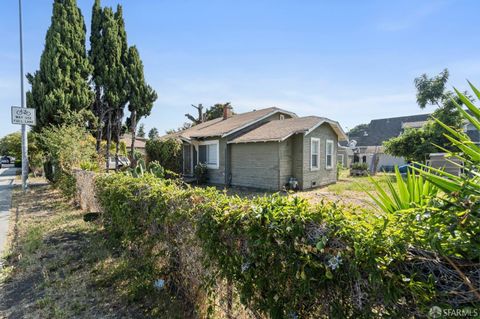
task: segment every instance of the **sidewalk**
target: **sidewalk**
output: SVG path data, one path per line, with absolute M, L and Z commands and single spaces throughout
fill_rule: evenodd
M 16 168 L 2 168 L 0 171 L 0 258 L 2 255 L 5 247 L 8 230 L 8 225 L 10 213 L 13 184 L 15 179 L 15 175 L 17 170 Z

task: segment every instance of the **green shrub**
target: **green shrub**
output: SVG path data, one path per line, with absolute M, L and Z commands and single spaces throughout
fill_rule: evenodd
M 208 178 L 208 168 L 206 164 L 204 163 L 199 163 L 195 166 L 194 171 L 194 173 L 196 180 L 198 184 L 202 184 L 206 182 Z
M 369 177 L 370 182 L 374 185 L 375 189 L 374 193 L 366 191 L 370 198 L 386 213 L 394 213 L 413 208 L 426 208 L 436 196 L 438 192 L 438 188 L 429 181 L 421 176 L 416 174 L 413 170 L 409 169 L 408 170 L 405 178 L 402 177 L 397 166 L 395 166 L 395 184 L 391 179 L 386 178 L 387 189 L 384 189 L 384 184 L 371 177 Z
M 242 304 L 248 308 L 273 318 L 299 317 L 304 318 L 317 318 L 325 315 L 332 318 L 378 317 L 380 312 L 385 317 L 408 317 L 425 314 L 429 307 L 442 301 L 446 294 L 438 284 L 442 274 L 425 273 L 425 251 L 418 255 L 412 246 L 422 234 L 424 218 L 417 221 L 415 214 L 379 214 L 325 202 L 313 207 L 305 200 L 296 197 L 272 196 L 249 199 L 229 196 L 212 188 L 193 188 L 146 173 L 137 178 L 121 174 L 108 175 L 97 178 L 97 194 L 104 211 L 105 229 L 122 247 L 132 252 L 131 258 L 141 258 L 142 262 L 151 261 L 150 274 L 142 274 L 141 278 L 154 278 L 159 274 L 178 275 L 178 260 L 172 258 L 182 249 L 174 235 L 179 225 L 192 224 L 191 239 L 181 238 L 189 243 L 187 250 L 196 245 L 201 246 L 203 258 L 196 259 L 203 264 L 204 273 L 198 275 L 205 291 L 215 294 L 216 276 L 233 284 Z M 170 261 L 158 270 L 155 260 Z
M 146 151 L 149 162 L 153 161 L 157 161 L 160 165 L 166 169 L 177 173 L 181 172 L 183 158 L 182 149 L 182 143 L 180 140 L 173 138 L 169 138 L 167 139 L 158 139 L 148 140 L 146 143 Z
M 426 166 L 419 164 L 423 169 L 414 168 L 416 171 L 444 192 L 444 196 L 439 197 L 441 204 L 438 210 L 432 214 L 428 221 L 428 227 L 426 227 L 426 240 L 433 249 L 443 254 L 477 260 L 480 253 L 480 146 L 474 143 L 468 135 L 462 131 L 458 131 L 435 119 L 438 124 L 446 130 L 445 138 L 451 142 L 453 151 L 440 148 L 449 157 L 454 157 L 463 162 L 462 168 L 464 172 L 461 176 L 456 176 L 434 168 L 426 170 Z M 480 110 L 463 94 L 455 89 L 456 94 L 468 109 L 470 113 L 466 111 L 456 101 L 452 99 L 463 118 L 480 130 Z M 480 100 L 480 91 L 469 82 L 474 93 Z M 452 165 L 459 165 L 452 161 Z
M 97 154 L 95 148 L 95 140 L 91 134 L 83 127 L 74 125 L 63 125 L 58 127 L 51 126 L 43 129 L 40 134 L 36 135 L 39 147 L 42 151 L 45 162 L 44 170 L 47 178 L 57 186 L 66 196 L 71 197 L 75 194 L 75 178 L 72 173 L 73 168 L 80 168 L 82 163 L 89 162 L 97 162 Z
M 22 160 L 18 159 L 16 159 L 14 165 L 14 167 L 19 168 L 23 167 L 22 166 Z
M 354 170 L 366 170 L 368 169 L 368 165 L 366 163 L 362 163 L 356 162 L 351 165 L 351 169 Z

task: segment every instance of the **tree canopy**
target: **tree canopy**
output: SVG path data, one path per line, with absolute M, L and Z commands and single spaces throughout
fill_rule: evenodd
M 22 155 L 21 148 L 21 133 L 19 132 L 16 132 L 9 134 L 0 139 L 0 156 L 11 156 L 17 158 L 15 159 L 20 159 Z
M 47 125 L 62 125 L 64 115 L 73 112 L 77 112 L 83 109 L 89 109 L 93 100 L 93 93 L 90 88 L 88 82 L 92 69 L 88 59 L 85 45 L 86 31 L 84 20 L 75 0 L 55 0 L 53 4 L 53 12 L 50 26 L 46 34 L 45 47 L 40 60 L 40 69 L 33 74 L 27 74 L 28 81 L 31 85 L 31 89 L 27 94 L 27 106 L 37 110 L 37 124 L 33 129 L 39 131 Z
M 150 139 L 154 139 L 159 137 L 159 133 L 157 128 L 153 127 L 155 128 L 150 129 L 149 133 L 148 134 L 148 138 Z
M 433 112 L 432 117 L 453 128 L 459 130 L 463 129 L 463 120 L 455 104 L 463 105 L 462 101 L 453 92 L 445 90 L 449 75 L 448 69 L 446 69 L 438 75 L 433 77 L 428 77 L 425 73 L 414 80 L 414 82 L 417 92 L 416 96 L 418 105 L 422 109 L 429 105 L 436 105 L 437 109 Z M 394 156 L 403 157 L 408 160 L 425 161 L 430 153 L 436 152 L 438 146 L 445 149 L 451 149 L 452 145 L 444 135 L 446 129 L 431 118 L 422 128 L 416 129 L 407 129 L 399 136 L 384 142 L 385 152 Z
M 144 138 L 146 134 L 145 131 L 145 127 L 143 123 L 139 125 L 138 132 L 135 134 L 138 135 L 140 137 Z

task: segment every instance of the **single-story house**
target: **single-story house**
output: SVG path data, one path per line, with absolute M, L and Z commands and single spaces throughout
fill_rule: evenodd
M 336 155 L 338 142 L 348 138 L 337 121 L 315 116 L 299 117 L 291 112 L 274 107 L 238 114 L 232 115 L 230 108 L 225 108 L 223 117 L 200 123 L 175 135 L 183 141 L 183 175 L 192 176 L 197 163 L 207 163 L 209 183 L 274 190 L 281 190 L 292 178 L 298 182 L 298 188 L 305 189 L 335 183 L 337 179 L 336 168 Z

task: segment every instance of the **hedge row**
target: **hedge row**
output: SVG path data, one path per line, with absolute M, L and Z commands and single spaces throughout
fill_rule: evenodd
M 132 257 L 149 263 L 147 278 L 163 276 L 170 283 L 182 286 L 201 316 L 214 314 L 217 309 L 203 307 L 207 300 L 218 300 L 222 289 L 220 282 L 233 285 L 233 303 L 236 299 L 246 311 L 271 318 L 319 318 L 404 317 L 427 313 L 430 306 L 439 302 L 432 279 L 427 270 L 415 266 L 418 261 L 410 243 L 414 235 L 415 218 L 408 214 L 386 216 L 325 202 L 313 207 L 305 200 L 290 196 L 273 196 L 250 199 L 229 196 L 212 188 L 193 188 L 174 181 L 159 179 L 147 174 L 139 178 L 118 174 L 97 177 L 97 195 L 104 210 L 104 221 L 106 229 L 113 238 L 131 253 Z

